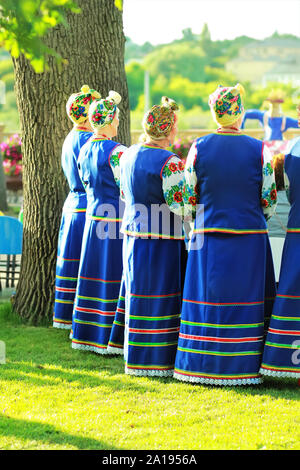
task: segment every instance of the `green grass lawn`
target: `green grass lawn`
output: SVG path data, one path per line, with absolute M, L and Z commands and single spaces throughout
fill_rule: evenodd
M 9 302 L 0 305 L 0 339 L 6 343 L 6 364 L 0 366 L 0 449 L 13 450 L 19 449 L 128 450 L 164 450 L 261 449 L 292 450 L 299 449 L 299 432 L 300 412 L 299 401 L 300 389 L 295 380 L 266 379 L 264 385 L 247 387 L 226 388 L 188 384 L 169 379 L 125 376 L 122 357 L 104 356 L 73 350 L 66 330 L 42 327 L 28 327 L 11 314 Z

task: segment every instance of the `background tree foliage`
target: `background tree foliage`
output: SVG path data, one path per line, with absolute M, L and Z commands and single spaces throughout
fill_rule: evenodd
M 22 53 L 30 62 L 36 72 L 42 72 L 47 66 L 47 59 L 49 55 L 56 57 L 59 62 L 63 58 L 53 49 L 46 45 L 42 39 L 50 29 L 62 23 L 67 27 L 65 14 L 68 9 L 75 13 L 81 12 L 76 3 L 72 0 L 0 0 L 0 41 L 5 49 L 7 49 L 13 57 L 17 57 Z
M 232 85 L 239 81 L 234 72 L 226 71 L 226 64 L 238 56 L 240 50 L 249 44 L 260 42 L 247 36 L 242 36 L 232 40 L 212 41 L 208 25 L 205 24 L 200 34 L 194 34 L 190 27 L 182 30 L 182 37 L 168 44 L 154 46 L 147 41 L 142 45 L 137 45 L 128 37 L 126 38 L 125 53 L 126 73 L 129 91 L 132 128 L 140 128 L 141 116 L 144 111 L 144 75 L 146 70 L 150 72 L 150 105 L 158 102 L 163 94 L 170 95 L 180 103 L 182 120 L 181 124 L 183 128 L 195 127 L 210 127 L 214 125 L 208 107 L 208 96 L 219 84 L 226 85 Z M 14 131 L 19 129 L 19 119 L 13 87 L 14 83 L 13 67 L 9 54 L 4 51 L 0 55 L 0 79 L 6 84 L 6 104 L 0 104 L 0 122 L 5 122 L 7 130 Z M 275 82 L 267 86 L 255 86 L 248 81 L 242 81 L 247 93 L 245 102 L 247 108 L 263 108 L 265 99 L 269 89 L 280 86 Z M 48 2 L 40 0 L 0 0 L 0 5 L 8 3 L 15 6 L 22 5 L 20 16 L 27 3 L 41 6 L 52 3 L 53 9 L 52 16 L 60 4 L 60 16 L 56 16 L 56 21 L 62 21 L 71 5 L 78 4 L 77 0 L 68 1 L 64 0 L 52 0 Z M 291 85 L 280 85 L 285 92 L 287 97 L 283 107 L 283 111 L 295 117 L 295 95 L 297 98 L 297 89 Z M 282 40 L 296 40 L 293 35 L 280 35 L 275 32 L 271 38 Z M 122 10 L 122 1 L 115 0 L 115 5 Z M 43 37 L 34 37 L 38 41 L 43 41 Z M 39 13 L 39 24 L 42 20 L 43 16 Z M 42 67 L 42 62 L 36 61 Z M 200 118 L 196 119 L 197 112 Z
M 48 31 L 61 23 L 67 28 L 66 12 L 80 13 L 81 9 L 78 6 L 76 0 L 0 0 L 0 43 L 5 49 L 9 51 L 12 57 L 18 57 L 21 52 L 31 63 L 36 73 L 42 72 L 48 67 L 46 59 L 50 56 L 54 56 L 58 62 L 63 61 L 61 55 L 54 49 L 49 47 L 43 40 Z M 122 11 L 123 4 L 123 0 L 115 0 L 115 6 Z
M 210 113 L 208 103 L 209 94 L 213 92 L 218 85 L 231 86 L 236 84 L 239 80 L 235 73 L 226 69 L 227 63 L 236 58 L 242 48 L 247 48 L 249 44 L 259 45 L 260 41 L 246 36 L 242 36 L 232 40 L 212 41 L 207 23 L 199 35 L 194 34 L 190 28 L 184 29 L 182 33 L 182 37 L 168 44 L 154 46 L 148 43 L 139 46 L 127 38 L 125 50 L 126 69 L 129 91 L 132 128 L 139 128 L 144 110 L 144 76 L 146 69 L 150 74 L 150 104 L 158 103 L 163 95 L 169 95 L 179 103 L 181 111 L 181 128 L 187 128 L 202 127 L 207 128 L 215 126 Z M 285 92 L 286 99 L 282 107 L 284 112 L 292 117 L 296 117 L 295 103 L 300 97 L 299 87 L 294 86 L 290 83 L 286 84 L 274 82 L 263 86 L 246 80 L 242 83 L 246 91 L 245 106 L 249 108 L 264 109 L 266 105 L 265 100 L 270 90 L 274 88 L 279 88 Z M 300 38 L 275 33 L 270 39 L 298 41 L 300 47 Z M 257 121 L 248 125 L 257 127 Z
M 144 66 L 150 73 L 152 77 L 161 75 L 168 79 L 180 73 L 181 76 L 194 82 L 203 81 L 205 76 L 204 67 L 210 63 L 210 59 L 205 53 L 200 44 L 188 41 L 184 42 L 175 43 L 158 48 L 146 56 L 144 62 Z

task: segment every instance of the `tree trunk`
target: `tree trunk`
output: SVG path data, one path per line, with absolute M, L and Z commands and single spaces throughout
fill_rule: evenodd
M 130 144 L 129 104 L 124 64 L 124 48 L 125 40 L 123 32 L 122 13 L 114 6 L 114 0 L 77 0 L 78 5 L 83 9 L 81 14 L 68 14 L 68 29 L 61 25 L 50 31 L 46 39 L 47 44 L 61 54 L 67 61 L 66 65 L 58 66 L 54 60 L 50 59 L 50 70 L 42 74 L 36 74 L 25 57 L 21 56 L 14 61 L 16 80 L 16 91 L 22 132 L 24 212 L 23 250 L 20 277 L 13 306 L 17 313 L 32 324 L 47 323 L 52 320 L 54 297 L 55 271 L 58 235 L 62 207 L 67 191 L 65 179 L 61 169 L 60 157 L 63 141 L 73 125 L 66 115 L 66 102 L 71 94 L 80 90 L 81 86 L 86 84 L 100 92 L 105 97 L 111 89 L 121 93 L 119 136 L 117 140 L 126 145 Z

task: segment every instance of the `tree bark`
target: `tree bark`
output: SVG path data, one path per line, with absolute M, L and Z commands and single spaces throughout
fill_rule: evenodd
M 129 101 L 124 64 L 124 50 L 125 38 L 123 33 L 122 14 L 114 5 L 114 0 L 77 0 L 78 5 L 83 9 L 81 14 L 67 13 L 68 27 L 61 25 L 51 30 L 46 39 L 47 44 L 61 54 L 68 63 L 60 66 L 51 58 L 49 71 L 36 75 L 25 56 L 21 56 L 14 61 L 16 81 L 16 91 L 22 134 L 23 164 L 24 217 L 23 234 L 23 249 L 20 278 L 14 299 L 13 308 L 19 315 L 33 324 L 49 323 L 52 319 L 53 311 L 57 244 L 62 206 L 67 193 L 67 188 L 60 161 L 62 144 L 72 125 L 66 114 L 66 102 L 71 94 L 80 90 L 81 86 L 86 84 L 100 92 L 105 97 L 111 89 L 121 93 L 119 136 L 117 140 L 126 145 L 130 145 Z

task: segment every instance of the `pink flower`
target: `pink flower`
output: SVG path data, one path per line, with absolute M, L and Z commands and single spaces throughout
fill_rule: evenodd
M 5 152 L 6 150 L 7 148 L 8 150 L 9 146 L 6 142 L 2 142 L 0 145 L 0 148 L 2 152 Z
M 11 170 L 11 163 L 8 159 L 4 159 L 6 160 L 3 160 L 3 165 L 4 173 L 7 175 L 9 175 Z
M 18 164 L 16 164 L 15 167 L 15 173 L 13 174 L 18 175 L 22 172 L 22 165 Z
M 4 142 L 0 143 L 0 150 L 3 155 L 3 166 L 5 174 L 11 175 L 18 174 L 21 172 L 22 167 L 21 163 L 22 157 L 21 144 L 21 140 L 18 134 L 14 134 Z

